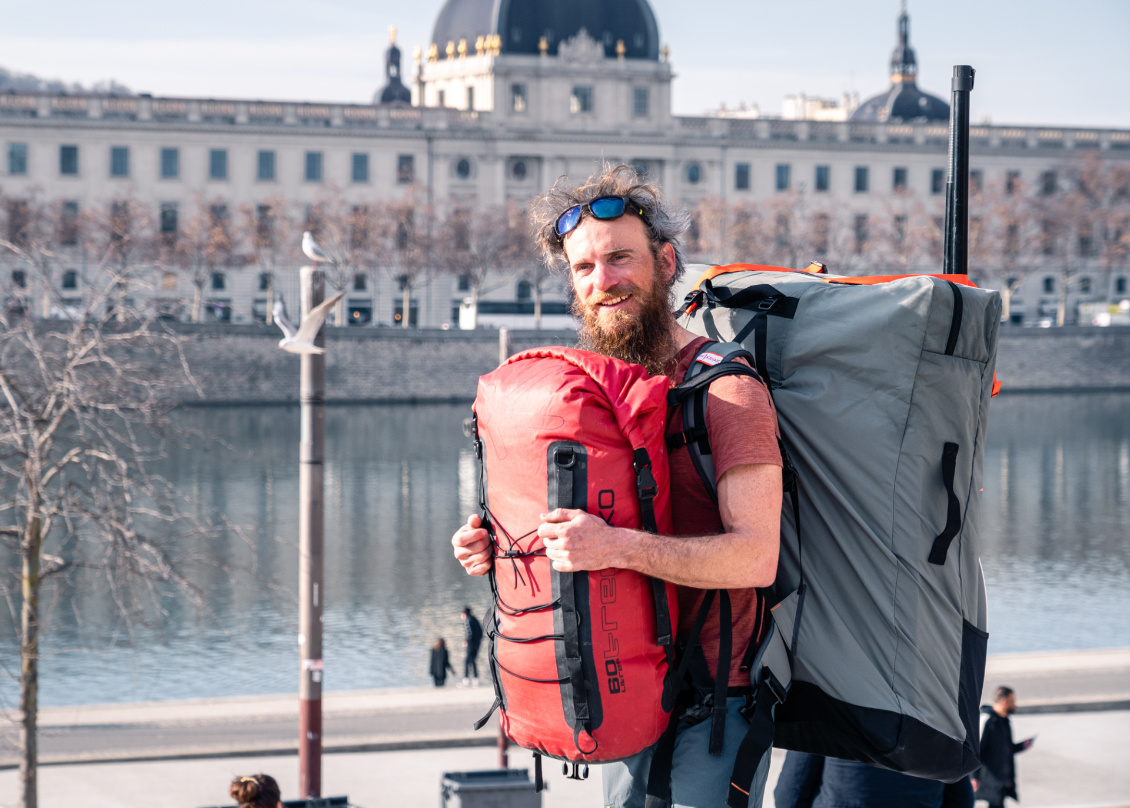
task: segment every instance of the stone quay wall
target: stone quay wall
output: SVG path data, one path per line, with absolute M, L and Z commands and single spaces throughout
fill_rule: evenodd
M 326 341 L 326 401 L 332 403 L 466 402 L 474 398 L 478 377 L 497 366 L 499 359 L 499 331 L 493 330 L 466 331 L 379 329 L 328 329 Z M 1071 327 L 1044 329 L 1010 327 L 1002 330 L 996 372 L 1006 394 L 1041 392 L 1130 392 L 1130 327 Z M 270 404 L 299 402 L 299 357 L 277 349 L 279 331 L 259 326 L 215 325 L 175 325 L 176 330 L 190 338 L 185 350 L 200 387 L 199 393 L 185 390 L 184 401 L 189 404 Z M 510 332 L 512 352 L 545 345 L 573 345 L 576 336 L 572 332 L 520 330 Z

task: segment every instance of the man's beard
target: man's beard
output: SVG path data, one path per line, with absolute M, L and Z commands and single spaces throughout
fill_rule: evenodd
M 596 301 L 614 299 L 628 292 L 640 306 L 639 313 L 615 312 L 603 321 L 600 316 L 598 301 L 588 305 L 574 296 L 572 311 L 582 322 L 579 332 L 579 344 L 582 349 L 593 351 L 627 362 L 642 365 L 651 375 L 666 375 L 673 369 L 671 365 L 676 353 L 677 345 L 672 327 L 672 317 L 667 285 L 657 269 L 651 288 L 647 290 L 628 284 L 615 287 L 600 295 Z

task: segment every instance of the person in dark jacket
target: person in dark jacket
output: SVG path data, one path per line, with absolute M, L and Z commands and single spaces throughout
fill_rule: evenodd
M 982 713 L 986 716 L 983 720 L 980 748 L 981 767 L 973 776 L 973 784 L 977 799 L 987 800 L 991 808 L 1002 808 L 1006 796 L 1018 801 L 1014 755 L 1033 746 L 1035 737 L 1013 743 L 1011 726 L 1009 717 L 1016 709 L 1015 691 L 1003 685 L 996 690 L 993 706 L 982 706 Z
M 449 660 L 449 656 L 444 639 L 440 637 L 435 644 L 431 652 L 429 671 L 432 677 L 436 687 L 442 687 L 445 683 L 447 672 L 456 673 Z
M 466 686 L 470 684 L 477 686 L 479 684 L 478 677 L 477 658 L 483 634 L 481 623 L 473 615 L 470 606 L 466 606 L 461 614 L 464 624 L 464 642 L 465 654 L 462 684 Z
M 952 785 L 882 769 L 863 763 L 789 751 L 774 790 L 775 808 L 974 808 L 973 794 L 968 777 Z

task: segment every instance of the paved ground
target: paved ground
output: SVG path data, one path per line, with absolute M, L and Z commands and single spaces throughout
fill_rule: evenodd
M 42 715 L 40 789 L 42 808 L 144 806 L 148 808 L 191 808 L 226 803 L 226 784 L 232 775 L 265 770 L 279 778 L 285 797 L 296 794 L 297 764 L 293 751 L 297 712 L 293 698 L 254 697 L 129 705 L 105 705 L 45 710 Z M 1017 738 L 1037 734 L 1036 746 L 1018 759 L 1023 808 L 1130 808 L 1130 649 L 1111 651 L 993 657 L 987 673 L 986 694 L 1002 682 L 1013 686 L 1030 710 L 1013 718 Z M 474 734 L 470 725 L 492 701 L 489 688 L 393 690 L 329 694 L 324 703 L 327 754 L 323 758 L 323 794 L 345 794 L 358 806 L 438 804 L 442 773 L 497 767 L 493 727 Z M 546 765 L 549 788 L 541 804 L 546 808 L 601 804 L 598 772 L 582 784 L 565 780 L 554 766 Z M 0 807 L 15 806 L 17 797 L 13 727 L 0 725 Z M 529 767 L 530 756 L 524 750 L 511 750 L 511 768 Z M 774 783 L 782 754 L 777 752 L 769 783 Z

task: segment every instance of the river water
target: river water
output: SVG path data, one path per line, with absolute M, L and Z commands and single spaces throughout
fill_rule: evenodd
M 176 415 L 187 426 L 219 437 L 219 442 L 176 450 L 162 471 L 206 513 L 223 513 L 243 530 L 209 540 L 208 551 L 225 559 L 228 570 L 200 570 L 198 583 L 210 594 L 208 614 L 171 599 L 159 626 L 121 622 L 103 588 L 90 580 L 60 581 L 49 590 L 40 689 L 42 706 L 292 692 L 298 682 L 297 629 L 298 408 L 230 408 L 185 410 Z M 326 412 L 325 684 L 329 690 L 426 685 L 428 650 L 437 637 L 446 637 L 456 667 L 461 664 L 461 608 L 469 604 L 481 618 L 490 597 L 486 580 L 467 578 L 450 555 L 449 537 L 462 518 L 476 507 L 476 470 L 471 447 L 460 429 L 466 405 L 331 407 Z M 984 475 L 985 574 L 989 588 L 991 653 L 1130 646 L 1130 395 L 1062 395 L 1002 396 L 992 403 Z M 17 703 L 18 653 L 9 612 L 0 613 L 0 709 Z

